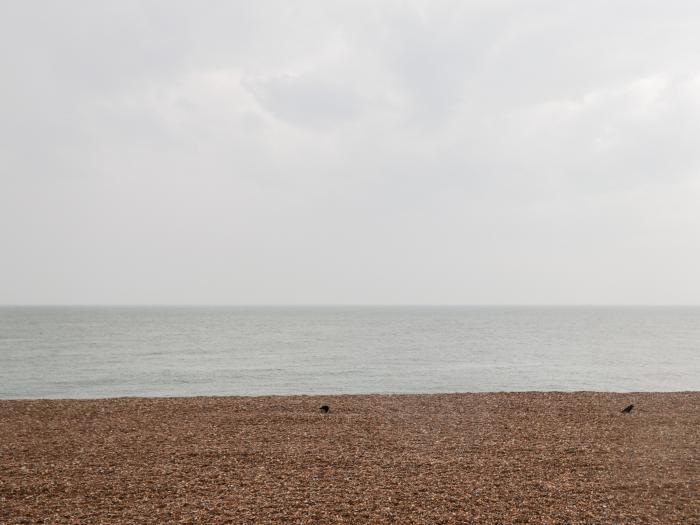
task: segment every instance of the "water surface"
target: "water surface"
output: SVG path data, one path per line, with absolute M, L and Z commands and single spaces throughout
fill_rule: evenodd
M 0 398 L 81 398 L 130 396 L 255 395 L 273 394 L 506 391 L 548 390 L 647 391 L 700 390 L 700 307 L 102 307 L 1 307 L 0 312 Z

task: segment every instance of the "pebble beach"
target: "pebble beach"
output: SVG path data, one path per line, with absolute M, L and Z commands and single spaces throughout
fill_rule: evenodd
M 104 524 L 151 523 L 259 524 L 264 523 L 422 523 L 586 523 L 700 523 L 700 393 L 531 393 L 163 398 L 125 398 L 90 400 L 0 401 L 0 523 Z M 620 412 L 628 404 L 635 404 L 630 414 Z M 326 415 L 318 409 L 322 404 L 331 407 Z

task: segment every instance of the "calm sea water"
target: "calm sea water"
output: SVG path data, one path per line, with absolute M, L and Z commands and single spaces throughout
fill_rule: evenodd
M 700 308 L 694 307 L 259 307 L 1 307 L 0 312 L 0 398 L 78 398 L 128 396 L 250 395 L 312 393 L 445 392 L 550 390 L 647 391 L 700 390 Z

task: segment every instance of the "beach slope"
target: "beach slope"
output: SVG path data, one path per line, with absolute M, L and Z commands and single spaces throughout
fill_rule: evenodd
M 100 400 L 0 401 L 0 523 L 251 523 L 700 523 L 700 392 L 686 393 L 504 393 L 470 394 L 180 398 L 131 398 Z M 630 414 L 620 412 L 629 403 L 636 405 Z M 317 410 L 322 403 L 330 406 L 328 415 Z

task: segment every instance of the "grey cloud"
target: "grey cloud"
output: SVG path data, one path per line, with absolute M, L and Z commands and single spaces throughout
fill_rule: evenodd
M 694 2 L 594 1 L 574 5 L 551 1 L 403 2 L 190 2 L 131 1 L 109 4 L 75 0 L 61 3 L 5 2 L 0 9 L 0 236 L 0 302 L 279 303 L 699 302 L 700 286 L 695 268 L 700 264 L 699 160 L 696 146 L 700 133 L 700 38 L 694 26 L 700 10 Z
M 324 81 L 316 81 L 312 78 L 307 78 L 302 75 L 292 75 L 288 74 L 267 79 L 246 79 L 243 85 L 250 90 L 263 107 L 282 120 L 304 126 L 327 126 L 339 123 L 354 118 L 361 110 L 362 101 L 351 89 L 345 86 Z

